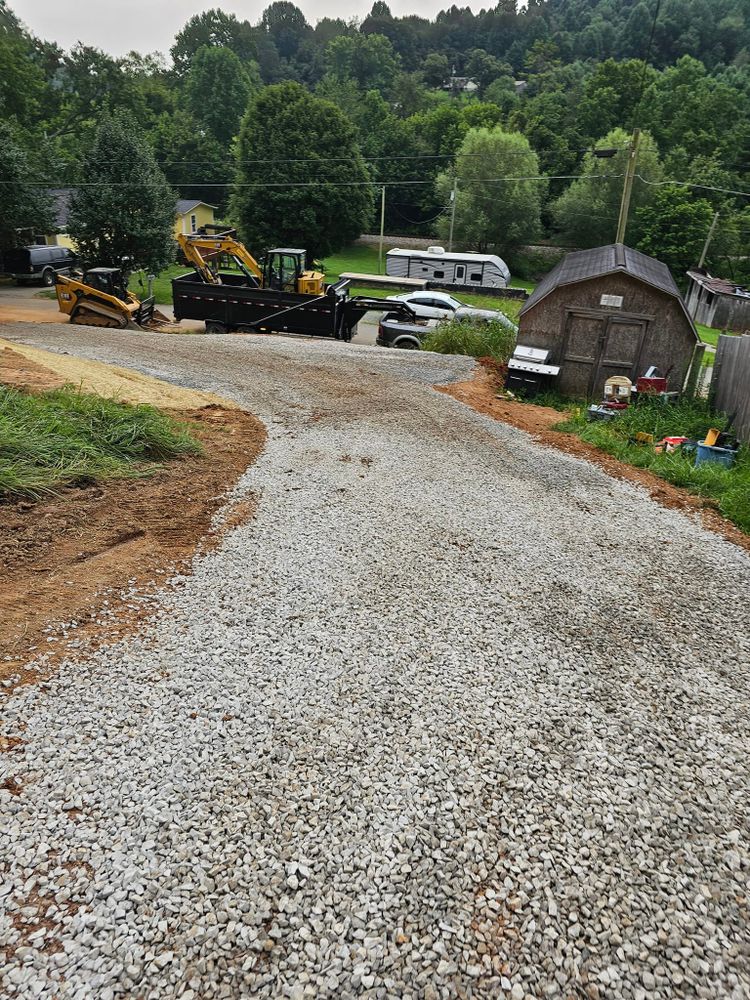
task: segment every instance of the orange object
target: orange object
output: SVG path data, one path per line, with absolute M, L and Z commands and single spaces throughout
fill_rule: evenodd
M 721 433 L 720 429 L 712 428 L 707 431 L 706 437 L 703 443 L 708 447 L 715 446 L 718 439 Z

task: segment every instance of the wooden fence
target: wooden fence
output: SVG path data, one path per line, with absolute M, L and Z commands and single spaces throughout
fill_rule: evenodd
M 720 335 L 717 348 L 711 385 L 710 396 L 714 409 L 724 412 L 733 417 L 733 431 L 742 442 L 750 443 L 750 335 L 736 336 Z

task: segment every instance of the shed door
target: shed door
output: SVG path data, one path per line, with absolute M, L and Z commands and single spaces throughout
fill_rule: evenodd
M 647 326 L 647 320 L 618 315 L 608 317 L 603 346 L 594 378 L 593 394 L 596 395 L 607 379 L 615 375 L 627 376 L 634 382 L 638 375 L 638 365 Z
M 648 321 L 644 318 L 619 314 L 569 311 L 566 316 L 562 364 L 558 385 L 562 393 L 597 399 L 603 394 L 604 381 L 612 375 L 625 375 L 633 380 L 637 374 L 638 364 Z

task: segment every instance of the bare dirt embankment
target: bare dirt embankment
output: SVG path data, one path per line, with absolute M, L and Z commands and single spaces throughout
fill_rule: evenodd
M 556 409 L 497 397 L 499 378 L 491 368 L 480 367 L 472 380 L 444 386 L 435 386 L 438 390 L 492 418 L 512 425 L 526 432 L 541 443 L 592 462 L 615 478 L 632 482 L 646 489 L 652 498 L 664 507 L 698 515 L 704 527 L 721 535 L 750 552 L 750 537 L 719 513 L 713 500 L 698 496 L 672 484 L 647 471 L 626 464 L 600 450 L 575 435 L 552 429 L 564 418 Z
M 214 395 L 185 389 L 123 369 L 16 345 L 11 348 L 0 345 L 0 383 L 32 391 L 58 388 L 67 383 L 132 402 L 147 402 L 170 410 L 170 415 L 188 422 L 191 433 L 203 444 L 205 454 L 172 460 L 145 478 L 118 480 L 63 488 L 57 497 L 36 501 L 0 501 L 0 619 L 5 624 L 0 635 L 0 677 L 39 677 L 22 669 L 30 659 L 48 653 L 51 663 L 85 643 L 107 642 L 131 629 L 149 610 L 148 600 L 120 600 L 121 592 L 135 588 L 140 596 L 165 579 L 166 572 L 187 570 L 196 546 L 211 547 L 222 533 L 210 531 L 213 514 L 224 504 L 224 496 L 264 447 L 265 429 L 257 418 Z M 229 510 L 222 531 L 253 516 L 254 501 L 246 498 Z

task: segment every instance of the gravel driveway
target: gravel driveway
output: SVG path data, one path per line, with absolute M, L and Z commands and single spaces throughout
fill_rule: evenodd
M 0 763 L 21 794 L 0 791 L 1 941 L 7 950 L 0 995 L 16 998 L 352 998 L 746 998 L 750 989 L 748 774 L 750 561 L 742 551 L 584 462 L 541 448 L 513 428 L 489 421 L 429 388 L 431 383 L 466 377 L 471 365 L 460 359 L 275 338 L 163 336 L 20 326 L 2 328 L 3 336 L 105 360 L 234 397 L 263 417 L 269 428 L 268 448 L 236 488 L 259 497 L 257 518 L 236 530 L 163 600 L 164 610 L 141 636 L 62 669 L 48 685 L 21 689 L 0 705 L 3 734 L 25 740 Z

